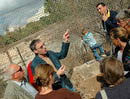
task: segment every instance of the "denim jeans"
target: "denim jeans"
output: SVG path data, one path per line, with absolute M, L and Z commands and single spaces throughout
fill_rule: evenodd
M 104 51 L 101 44 L 97 43 L 92 47 L 89 48 L 92 50 L 92 51 L 97 61 L 98 59 L 98 61 L 102 59 L 101 58 L 98 53 L 96 49 L 97 48 L 99 48 L 101 56 L 103 53 L 104 55 Z

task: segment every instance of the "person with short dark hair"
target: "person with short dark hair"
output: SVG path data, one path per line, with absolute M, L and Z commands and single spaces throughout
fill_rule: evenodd
M 54 70 L 52 66 L 48 64 L 40 64 L 36 67 L 35 72 L 34 79 L 37 85 L 39 86 L 40 90 L 38 94 L 36 95 L 35 99 L 81 99 L 81 97 L 78 93 L 74 93 L 74 92 L 67 90 L 69 89 L 63 88 L 57 90 L 53 90 L 52 85 L 53 87 L 54 79 L 54 75 L 53 75 L 55 71 Z M 64 73 L 64 70 L 63 71 Z
M 107 8 L 107 7 L 102 1 L 100 4 L 99 2 L 96 6 L 97 10 L 102 17 L 102 24 L 106 38 L 107 42 L 109 42 L 110 46 L 110 54 L 113 55 L 115 54 L 115 49 L 113 45 L 110 37 L 110 33 L 109 33 L 111 29 L 116 28 L 114 27 L 118 27 L 117 21 L 116 18 L 117 12 L 115 11 L 113 11 Z
M 130 99 L 130 78 L 126 79 L 125 79 L 124 75 L 124 71 L 123 64 L 118 60 L 114 57 L 109 57 L 105 58 L 101 63 L 100 66 L 100 70 L 102 74 L 102 76 L 106 84 L 107 82 L 108 86 L 109 87 L 103 87 L 103 89 L 96 94 L 96 99 Z
M 109 10 L 106 5 L 102 2 L 100 4 L 99 2 L 96 6 L 97 10 L 98 11 L 101 16 L 102 14 L 102 23 L 105 33 L 108 33 L 106 35 L 110 36 L 109 31 L 113 28 L 118 27 L 116 18 L 117 12 L 115 11 Z
M 36 68 L 38 64 L 45 64 L 47 63 L 52 65 L 55 69 L 55 71 L 59 70 L 61 67 L 60 59 L 64 59 L 67 55 L 70 43 L 68 42 L 69 38 L 69 30 L 68 28 L 63 36 L 63 40 L 62 47 L 60 52 L 56 52 L 52 51 L 46 49 L 46 46 L 41 40 L 37 39 L 32 41 L 30 45 L 30 49 L 35 53 L 35 56 L 33 60 L 32 61 L 31 68 L 33 76 L 35 73 L 35 68 Z M 63 88 L 67 88 L 72 91 L 74 91 L 74 90 L 73 86 L 71 82 L 67 77 L 65 74 L 59 74 L 59 72 L 55 72 L 55 82 L 60 81 L 61 81 L 61 85 Z

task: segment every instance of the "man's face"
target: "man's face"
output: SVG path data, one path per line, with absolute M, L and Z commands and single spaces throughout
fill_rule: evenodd
M 40 55 L 44 55 L 48 52 L 47 51 L 46 47 L 44 43 L 40 41 L 41 42 L 36 43 L 36 50 L 34 50 L 35 53 Z
M 20 80 L 22 80 L 24 77 L 24 72 L 22 68 L 22 67 L 17 65 L 17 66 L 14 67 L 15 71 L 13 74 L 13 79 Z
M 97 10 L 101 15 L 105 14 L 107 10 L 106 7 L 106 6 L 99 5 L 97 8 Z
M 120 27 L 124 27 L 124 29 L 126 25 L 127 26 L 130 21 L 128 20 L 119 19 L 118 18 L 117 23 Z

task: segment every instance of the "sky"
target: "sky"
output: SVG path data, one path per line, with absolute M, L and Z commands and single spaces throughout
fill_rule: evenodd
M 43 6 L 45 0 L 0 0 L 0 35 L 2 34 L 3 36 L 5 29 L 5 27 L 20 26 L 22 26 L 26 24 L 27 23 L 27 19 L 31 17 L 37 13 L 38 9 L 42 6 Z
M 0 0 L 0 14 L 8 13 L 9 11 L 20 7 L 29 3 L 35 0 Z

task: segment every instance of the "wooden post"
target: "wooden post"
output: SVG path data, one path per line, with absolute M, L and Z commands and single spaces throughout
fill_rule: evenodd
M 27 75 L 28 72 L 27 69 L 25 62 L 17 46 L 16 48 L 18 53 L 20 57 L 25 68 L 26 74 Z M 28 76 L 26 76 L 26 77 L 27 77 Z
M 23 64 L 25 67 L 25 69 L 27 69 L 26 65 L 22 56 L 17 46 L 16 48 L 18 53 L 21 59 Z

